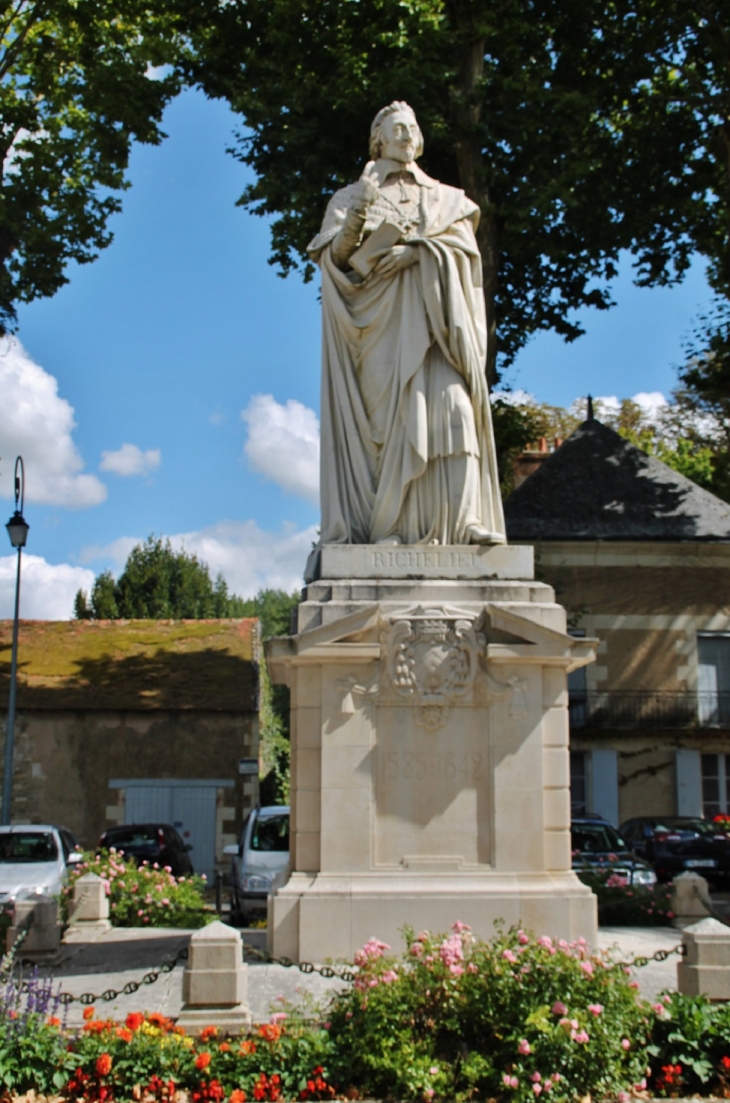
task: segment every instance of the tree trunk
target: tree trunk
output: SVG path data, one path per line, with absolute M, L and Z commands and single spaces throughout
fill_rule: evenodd
M 484 291 L 487 318 L 488 340 L 487 361 L 485 367 L 488 382 L 491 388 L 497 381 L 496 358 L 498 350 L 496 304 L 499 254 L 496 215 L 484 174 L 480 126 L 482 110 L 482 96 L 481 83 L 484 72 L 485 39 L 471 31 L 468 9 L 471 5 L 456 0 L 450 6 L 459 45 L 458 74 L 453 97 L 457 164 L 460 182 L 465 192 L 480 207 L 481 217 L 476 237 L 482 256 Z

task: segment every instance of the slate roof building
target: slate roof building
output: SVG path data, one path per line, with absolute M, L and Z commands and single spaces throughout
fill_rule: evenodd
M 538 576 L 552 584 L 569 614 L 573 632 L 600 638 L 598 663 L 570 676 L 572 798 L 575 811 L 600 812 L 616 824 L 638 815 L 730 813 L 730 506 L 654 458 L 646 455 L 599 421 L 587 420 L 518 487 L 504 504 L 509 542 L 535 545 Z
M 243 816 L 258 801 L 258 620 L 249 618 L 234 620 L 156 621 L 23 621 L 20 628 L 13 813 L 14 822 L 51 822 L 68 827 L 84 845 L 94 848 L 103 829 L 118 823 L 171 822 L 194 848 L 191 855 L 196 872 L 212 876 L 222 859 L 222 847 L 234 841 Z M 7 709 L 12 622 L 1 621 L 0 634 L 0 718 Z

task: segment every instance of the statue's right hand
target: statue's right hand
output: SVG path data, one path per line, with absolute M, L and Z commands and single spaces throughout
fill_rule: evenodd
M 355 200 L 358 205 L 361 204 L 366 207 L 371 205 L 378 199 L 379 193 L 379 182 L 377 174 L 374 169 L 374 161 L 369 161 L 366 165 L 356 185 L 356 191 Z

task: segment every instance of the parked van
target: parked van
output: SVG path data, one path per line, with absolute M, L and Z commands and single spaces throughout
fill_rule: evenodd
M 233 918 L 244 925 L 255 915 L 265 915 L 268 895 L 274 880 L 286 867 L 289 861 L 289 832 L 290 806 L 265 806 L 253 810 L 243 823 L 238 844 L 224 848 L 224 854 L 232 859 L 231 873 Z

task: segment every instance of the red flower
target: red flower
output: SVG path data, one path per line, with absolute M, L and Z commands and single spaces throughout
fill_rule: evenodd
M 723 1056 L 721 1060 L 721 1064 L 726 1070 L 730 1068 L 730 1056 Z
M 202 1030 L 200 1035 L 201 1041 L 204 1042 L 217 1035 L 217 1029 L 215 1026 L 209 1025 Z
M 61 1026 L 60 1020 L 56 1017 L 48 1017 L 47 1024 L 50 1026 Z
M 144 1014 L 137 1012 L 129 1013 L 126 1018 L 126 1026 L 130 1031 L 134 1032 L 140 1029 L 144 1021 Z
M 92 1007 L 86 1007 L 83 1012 L 83 1019 L 87 1022 L 93 1018 L 96 1010 Z
M 133 1037 L 132 1032 L 125 1027 L 118 1027 L 116 1030 L 116 1036 L 127 1043 L 131 1042 Z
M 112 1057 L 107 1053 L 102 1053 L 96 1060 L 95 1066 L 97 1075 L 101 1077 L 107 1076 L 111 1070 L 112 1064 Z
M 230 1042 L 224 1042 L 219 1045 L 219 1052 L 224 1053 L 230 1051 L 231 1047 Z
M 240 1089 L 234 1089 L 231 1093 L 229 1097 L 229 1103 L 246 1103 L 246 1096 L 244 1091 Z
M 195 1065 L 197 1069 L 201 1071 L 208 1067 L 211 1061 L 211 1054 L 207 1052 L 200 1052 L 195 1060 Z

